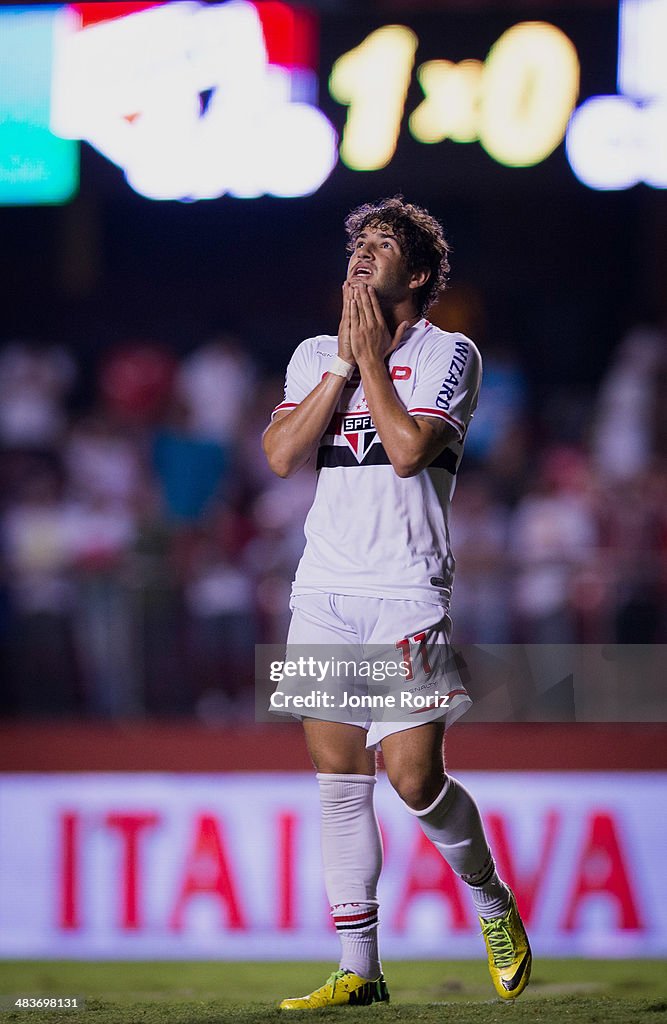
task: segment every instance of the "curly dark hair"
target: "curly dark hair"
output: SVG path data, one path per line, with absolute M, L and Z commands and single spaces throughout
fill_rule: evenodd
M 417 290 L 415 297 L 419 312 L 423 315 L 445 287 L 450 267 L 448 257 L 450 247 L 444 236 L 442 225 L 426 210 L 405 201 L 401 194 L 372 203 L 363 204 L 349 213 L 345 220 L 345 228 L 348 236 L 347 251 L 352 252 L 358 236 L 365 227 L 390 227 L 397 238 L 408 268 L 412 272 L 428 269 L 431 275 L 422 287 Z

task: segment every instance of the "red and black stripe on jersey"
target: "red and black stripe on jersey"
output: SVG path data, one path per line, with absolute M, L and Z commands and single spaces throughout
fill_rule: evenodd
M 323 468 L 354 467 L 365 467 L 373 465 L 391 465 L 390 460 L 382 444 L 378 442 L 371 445 L 363 458 L 360 462 L 351 449 L 343 445 L 321 445 L 318 450 L 316 467 L 318 471 Z M 458 457 L 452 449 L 446 447 L 430 464 L 428 468 L 442 468 L 451 474 L 456 475 L 458 463 Z

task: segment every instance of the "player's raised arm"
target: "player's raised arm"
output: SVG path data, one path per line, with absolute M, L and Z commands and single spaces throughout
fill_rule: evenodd
M 343 308 L 338 336 L 338 357 L 332 361 L 331 368 L 315 386 L 304 347 L 307 343 L 297 349 L 288 367 L 284 402 L 275 409 L 272 421 L 263 436 L 263 448 L 272 471 L 282 478 L 290 477 L 307 463 L 315 451 L 330 422 L 354 366 L 350 340 L 351 291 L 347 281 L 343 287 Z
M 262 444 L 270 467 L 279 477 L 286 478 L 294 474 L 306 464 L 318 446 L 336 408 L 347 378 L 327 372 L 324 378 L 305 399 L 292 410 L 277 410 L 272 422 L 263 434 Z
M 459 432 L 449 424 L 410 415 L 400 401 L 390 379 L 385 361 L 386 356 L 398 346 L 409 323 L 405 321 L 399 324 L 392 338 L 383 316 L 374 288 L 362 284 L 355 288 L 351 317 L 353 350 L 361 372 L 366 399 L 383 446 L 397 475 L 404 478 L 416 475 L 432 462 L 451 441 L 459 438 Z

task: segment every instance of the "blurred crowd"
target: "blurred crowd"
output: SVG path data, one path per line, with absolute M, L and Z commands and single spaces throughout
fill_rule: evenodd
M 253 718 L 254 644 L 285 641 L 290 583 L 303 546 L 303 523 L 314 493 L 315 475 L 306 469 L 287 481 L 272 477 L 262 454 L 260 436 L 282 394 L 282 379 L 266 374 L 240 339 L 221 335 L 176 358 L 159 343 L 131 340 L 108 351 L 89 380 L 69 350 L 17 339 L 0 347 L 0 473 L 2 485 L 0 620 L 0 715 L 95 717 L 192 716 L 213 723 Z M 486 347 L 482 400 L 470 430 L 454 503 L 451 533 L 457 568 L 453 609 L 455 639 L 462 643 L 667 643 L 667 342 L 656 328 L 637 328 L 620 342 L 594 394 L 558 395 L 543 409 L 534 409 L 530 384 L 514 354 Z

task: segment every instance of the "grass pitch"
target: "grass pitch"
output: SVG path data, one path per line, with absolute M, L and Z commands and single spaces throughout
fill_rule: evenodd
M 103 1024 L 283 1024 L 288 1017 L 275 1008 L 283 996 L 301 994 L 321 985 L 333 968 L 331 964 L 312 963 L 110 962 L 38 962 L 8 961 L 0 964 L 0 996 L 11 996 L 84 996 L 87 1006 L 79 1011 L 2 1009 L 0 1022 Z M 667 1024 L 667 962 L 654 960 L 624 961 L 541 960 L 535 962 L 529 987 L 516 1003 L 505 1003 L 496 998 L 484 962 L 386 962 L 385 971 L 392 997 L 391 1004 L 360 1008 L 344 1008 L 289 1015 L 289 1019 L 320 1020 L 342 1017 L 344 1024 L 411 1024 L 583 1024 Z

